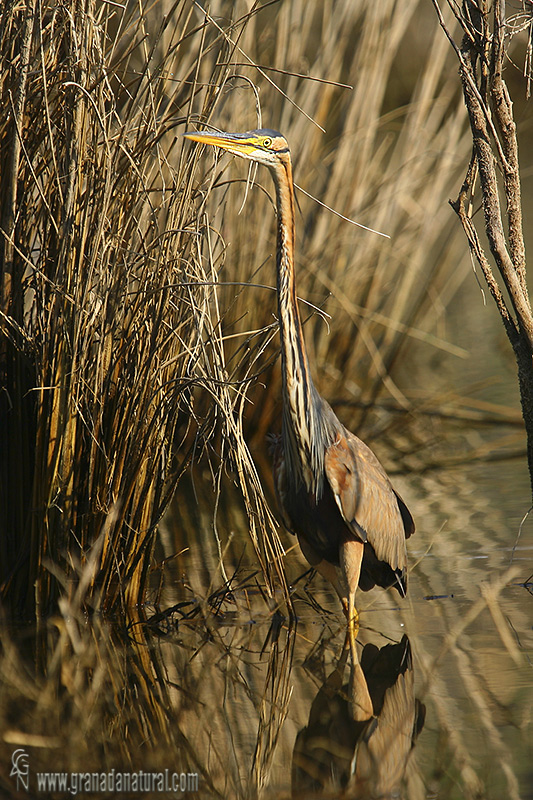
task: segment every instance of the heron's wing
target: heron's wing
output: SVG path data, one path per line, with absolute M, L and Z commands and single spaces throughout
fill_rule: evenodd
M 413 532 L 414 524 L 407 507 L 395 492 L 385 471 L 372 451 L 359 439 L 344 428 L 337 436 L 335 442 L 327 448 L 324 461 L 325 473 L 344 521 L 357 537 L 370 544 L 379 560 L 388 563 L 393 570 L 404 570 L 407 563 L 405 538 Z

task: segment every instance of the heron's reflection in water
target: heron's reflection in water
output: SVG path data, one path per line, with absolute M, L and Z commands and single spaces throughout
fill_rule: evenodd
M 298 733 L 293 753 L 292 780 L 293 797 L 330 797 L 340 793 L 347 798 L 401 798 L 401 786 L 408 758 L 416 738 L 424 723 L 425 707 L 414 697 L 414 677 L 409 639 L 405 635 L 399 644 L 387 644 L 380 649 L 371 643 L 364 647 L 359 665 L 352 672 L 348 683 L 344 682 L 346 658 L 342 659 L 321 688 L 312 704 L 308 725 Z

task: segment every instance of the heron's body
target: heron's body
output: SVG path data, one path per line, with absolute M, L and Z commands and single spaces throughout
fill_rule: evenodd
M 277 287 L 282 361 L 283 411 L 281 436 L 273 437 L 272 450 L 275 486 L 285 527 L 297 535 L 305 558 L 333 583 L 343 603 L 348 617 L 352 655 L 355 663 L 355 592 L 358 586 L 365 591 L 376 585 L 384 587 L 394 586 L 405 596 L 407 559 L 405 542 L 415 528 L 409 511 L 394 489 L 385 471 L 374 454 L 362 441 L 343 426 L 325 400 L 321 398 L 312 381 L 297 301 L 293 255 L 294 251 L 294 194 L 290 154 L 287 142 L 282 135 L 274 131 L 263 129 L 242 134 L 187 133 L 188 138 L 223 148 L 234 154 L 268 166 L 275 184 L 278 219 L 277 252 Z
M 406 571 L 407 562 L 405 540 L 414 528 L 408 509 L 394 490 L 383 468 L 371 450 L 357 437 L 341 425 L 328 405 L 324 403 L 325 413 L 331 416 L 333 430 L 337 429 L 331 443 L 326 447 L 322 475 L 322 489 L 318 496 L 303 483 L 295 487 L 285 454 L 282 435 L 275 438 L 272 449 L 275 485 L 285 527 L 298 536 L 301 548 L 308 562 L 324 574 L 334 585 L 342 599 L 347 599 L 342 580 L 341 557 L 358 543 L 362 544 L 362 561 L 358 584 L 364 592 L 378 585 L 384 587 L 395 586 L 403 597 L 407 590 Z

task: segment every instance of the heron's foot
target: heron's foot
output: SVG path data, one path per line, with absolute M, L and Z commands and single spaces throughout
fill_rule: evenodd
M 343 606 L 343 610 L 348 624 L 348 631 L 351 636 L 353 632 L 354 639 L 356 638 L 360 627 L 359 620 L 359 615 L 357 610 L 354 605 L 350 616 L 349 606 L 348 601 L 344 598 L 342 602 Z
M 360 627 L 359 620 L 359 615 L 357 609 L 354 607 L 352 611 L 351 619 L 348 619 L 348 624 L 353 631 L 355 639 L 356 638 Z
M 343 599 L 343 608 L 347 621 L 346 636 L 344 646 L 345 649 L 349 649 L 351 655 L 352 665 L 355 666 L 358 662 L 356 643 L 357 635 L 360 627 L 359 620 L 359 615 L 355 607 L 347 602 Z

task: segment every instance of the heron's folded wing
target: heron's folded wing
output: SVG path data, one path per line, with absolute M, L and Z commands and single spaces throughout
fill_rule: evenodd
M 388 563 L 393 570 L 404 570 L 407 563 L 405 539 L 414 529 L 412 518 L 404 503 L 395 492 L 385 471 L 372 451 L 359 439 L 345 429 L 326 450 L 324 466 L 326 475 L 344 520 L 357 537 L 370 544 L 379 560 Z

